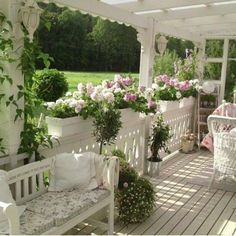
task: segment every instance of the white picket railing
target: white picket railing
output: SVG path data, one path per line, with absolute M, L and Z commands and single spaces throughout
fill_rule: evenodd
M 148 152 L 147 141 L 148 137 L 146 135 L 145 124 L 149 118 L 140 118 L 138 113 L 133 112 L 129 109 L 124 109 L 122 112 L 122 116 L 123 126 L 119 133 L 117 140 L 114 145 L 104 147 L 105 152 L 109 153 L 114 148 L 120 149 L 125 152 L 128 158 L 129 163 L 138 170 L 142 172 L 144 169 L 145 158 L 147 158 Z M 93 129 L 90 121 L 82 121 L 83 129 L 79 133 L 69 136 L 59 138 L 60 145 L 55 144 L 53 149 L 45 149 L 41 151 L 41 154 L 48 157 L 55 155 L 62 152 L 81 152 L 90 151 L 99 152 L 99 146 L 96 142 L 92 135 Z M 180 107 L 170 110 L 163 112 L 164 118 L 167 123 L 171 125 L 173 136 L 169 143 L 169 147 L 172 153 L 180 148 L 181 136 L 190 128 L 193 123 L 194 105 L 195 104 L 191 103 L 186 106 Z M 161 156 L 165 158 L 168 155 L 162 152 Z

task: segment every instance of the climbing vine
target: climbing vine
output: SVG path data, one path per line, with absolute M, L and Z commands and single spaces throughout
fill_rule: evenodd
M 24 109 L 24 129 L 21 133 L 21 143 L 18 151 L 19 153 L 26 152 L 31 156 L 35 153 L 36 160 L 41 159 L 41 157 L 38 151 L 40 146 L 47 147 L 52 147 L 53 145 L 51 136 L 46 134 L 46 128 L 41 126 L 38 121 L 37 117 L 39 108 L 42 107 L 42 101 L 38 99 L 32 88 L 34 81 L 34 76 L 36 69 L 36 64 L 39 59 L 46 67 L 50 67 L 50 61 L 51 59 L 48 54 L 43 53 L 39 46 L 36 37 L 31 43 L 28 38 L 28 34 L 27 30 L 23 27 L 23 31 L 25 35 L 24 40 L 24 48 L 21 55 L 19 67 L 21 68 L 24 75 L 24 102 L 25 100 Z
M 14 51 L 13 42 L 14 39 L 11 34 L 12 26 L 11 22 L 7 20 L 7 18 L 1 11 L 0 14 L 0 84 L 2 88 L 4 84 L 5 83 L 9 83 L 10 87 L 14 84 L 12 79 L 7 72 L 5 68 L 5 63 L 12 63 L 16 60 L 12 57 Z M 17 119 L 22 117 L 23 111 L 18 105 L 18 100 L 20 100 L 23 96 L 23 86 L 21 85 L 17 85 L 18 91 L 16 98 L 13 94 L 11 95 L 4 93 L 3 89 L 0 90 L 0 105 L 7 106 L 7 107 L 11 105 L 15 106 L 16 111 L 15 120 L 14 118 L 15 122 Z M 0 138 L 0 153 L 4 153 L 5 155 L 5 148 L 3 145 L 3 138 Z
M 28 33 L 22 24 L 24 35 L 24 48 L 23 48 L 18 67 L 24 75 L 24 87 L 21 85 L 17 85 L 18 91 L 16 95 L 8 95 L 0 88 L 0 105 L 8 106 L 13 105 L 16 107 L 15 121 L 24 116 L 24 128 L 20 135 L 21 141 L 18 153 L 27 152 L 31 157 L 35 152 L 37 160 L 40 156 L 37 149 L 41 146 L 52 147 L 52 143 L 51 136 L 47 135 L 45 128 L 38 125 L 37 118 L 35 118 L 36 108 L 41 107 L 41 101 L 37 99 L 32 90 L 33 81 L 33 77 L 36 70 L 36 64 L 37 60 L 41 60 L 47 68 L 48 67 L 51 59 L 48 54 L 44 54 L 38 44 L 37 40 L 35 40 L 31 43 L 28 38 Z M 12 63 L 16 61 L 12 56 L 14 52 L 14 38 L 11 36 L 12 24 L 2 12 L 0 12 L 0 85 L 7 83 L 13 86 L 13 80 L 5 69 L 5 63 Z M 0 153 L 5 153 L 5 148 L 3 145 L 3 138 L 0 137 Z M 21 109 L 18 105 L 18 101 L 24 96 L 24 109 Z

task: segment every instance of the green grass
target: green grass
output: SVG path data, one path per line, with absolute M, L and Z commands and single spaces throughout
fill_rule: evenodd
M 78 83 L 82 83 L 85 84 L 89 82 L 91 82 L 96 85 L 97 84 L 101 83 L 104 80 L 111 80 L 113 79 L 115 74 L 121 74 L 130 75 L 133 77 L 138 78 L 138 74 L 132 73 L 124 73 L 106 72 L 75 72 L 63 71 L 63 72 L 68 80 L 69 86 L 69 91 L 75 91 L 77 88 Z

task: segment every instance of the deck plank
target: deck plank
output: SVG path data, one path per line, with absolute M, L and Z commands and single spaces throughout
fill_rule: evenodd
M 146 230 L 143 232 L 141 232 L 141 234 L 150 235 L 156 234 L 157 231 L 161 229 L 163 225 L 171 219 L 181 207 L 184 204 L 189 200 L 196 194 L 197 194 L 201 187 L 200 186 L 186 185 L 185 185 L 183 189 L 180 190 L 181 195 L 177 198 L 178 197 L 173 197 L 170 202 L 167 206 L 163 205 L 161 208 L 162 213 L 164 212 L 160 218 Z M 184 198 L 184 196 L 189 196 L 186 198 Z M 157 216 L 159 213 L 160 212 L 157 212 Z
M 232 199 L 231 199 L 229 203 L 224 210 L 212 228 L 209 233 L 211 235 L 221 234 L 221 233 L 227 224 L 228 221 L 233 213 L 235 209 L 236 203 L 236 195 L 235 193 Z
M 183 235 L 192 235 L 196 233 L 196 232 L 201 226 L 205 221 L 212 211 L 213 211 L 217 204 L 223 196 L 224 195 L 224 191 L 218 190 L 213 196 L 209 202 L 207 204 L 199 213 L 196 217 L 191 223 L 185 230 L 183 233 Z
M 214 224 L 215 220 L 216 222 L 218 218 L 226 207 L 228 203 L 232 198 L 233 197 L 233 193 L 231 192 L 227 192 L 223 195 L 225 196 L 221 199 L 220 200 L 211 213 L 204 222 L 201 226 L 196 233 L 196 234 L 200 235 L 204 234 L 208 234 L 208 233 Z
M 206 207 L 207 203 L 210 201 L 214 194 L 215 194 L 216 190 L 209 192 L 206 189 L 204 194 L 198 202 L 196 202 L 192 209 L 179 221 L 177 221 L 177 225 L 168 233 L 174 235 L 179 235 L 183 234 L 184 231 L 191 223 L 203 208 Z
M 229 220 L 228 220 L 226 225 L 221 233 L 221 235 L 236 235 L 236 210 L 234 207 L 234 211 Z

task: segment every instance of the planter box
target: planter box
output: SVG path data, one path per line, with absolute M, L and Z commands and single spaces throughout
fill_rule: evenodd
M 190 97 L 181 99 L 180 102 L 180 108 L 191 106 L 193 106 L 195 101 L 195 98 L 191 96 Z
M 88 132 L 89 128 L 90 130 L 92 126 L 92 120 L 90 119 L 84 120 L 83 118 L 79 117 L 64 118 L 64 119 L 52 117 L 46 117 L 46 122 L 48 126 L 48 134 L 51 135 L 59 137 L 64 137 L 74 135 L 80 133 Z
M 120 109 L 121 115 L 121 120 L 124 125 L 126 122 L 131 121 L 138 120 L 139 118 L 139 112 L 136 112 L 134 111 L 130 108 L 126 108 L 124 109 Z
M 87 133 L 89 132 L 92 133 L 92 118 L 85 120 L 82 118 L 78 116 L 79 117 L 63 118 L 65 119 L 60 118 L 50 117 L 46 117 L 46 122 L 48 126 L 48 134 L 51 135 L 59 137 L 65 137 L 74 135 L 78 134 Z M 139 119 L 139 114 L 138 112 L 134 112 L 132 109 L 128 108 L 126 109 L 121 109 L 121 120 L 123 124 L 129 123 L 130 121 L 134 122 L 134 121 Z
M 174 110 L 179 109 L 179 101 L 168 101 L 160 100 L 159 103 L 161 112 L 164 112 Z

